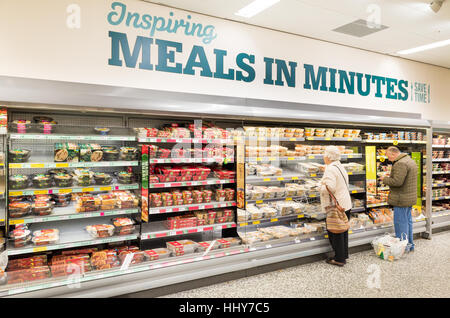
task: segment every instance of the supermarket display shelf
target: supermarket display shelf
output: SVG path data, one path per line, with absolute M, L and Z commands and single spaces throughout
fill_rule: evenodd
M 432 214 L 432 218 L 437 218 L 445 216 L 450 216 L 450 210 L 442 210 L 444 211 L 434 212 Z
M 436 159 L 432 159 L 432 162 L 450 162 L 450 158 L 434 158 Z
M 306 140 L 311 141 L 353 141 L 358 142 L 362 141 L 362 138 L 358 137 L 306 137 Z
M 367 204 L 367 208 L 379 207 L 383 206 L 387 206 L 390 205 L 386 202 L 382 202 L 384 203 L 369 204 Z
M 379 143 L 396 144 L 426 144 L 427 142 L 428 141 L 410 140 L 369 140 L 365 139 L 367 140 L 362 140 L 363 143 Z
M 114 185 L 102 186 L 76 187 L 66 188 L 37 189 L 12 190 L 11 189 L 8 193 L 9 196 L 33 195 L 38 194 L 46 194 L 69 193 L 95 192 L 118 190 L 132 190 L 141 188 L 139 184 L 112 184 Z
M 173 158 L 153 159 L 149 159 L 149 163 L 202 163 L 231 163 L 235 162 L 233 157 L 228 157 L 230 158 L 220 158 L 220 160 L 217 158 Z
M 235 179 L 219 179 L 215 178 L 213 179 L 209 179 L 201 181 L 188 181 L 180 182 L 158 183 L 150 183 L 149 186 L 150 189 L 157 188 L 164 188 L 177 187 L 194 186 L 209 185 L 222 184 L 226 184 L 235 183 Z
M 303 161 L 317 159 L 323 159 L 323 154 L 317 154 L 315 155 L 311 155 L 296 157 L 246 157 L 246 162 L 250 162 L 263 161 L 263 162 L 270 161 Z M 341 155 L 341 159 L 355 159 L 362 158 L 362 154 L 344 154 L 346 155 Z
M 255 203 L 256 204 L 260 204 L 268 202 L 281 201 L 290 201 L 298 199 L 314 198 L 319 197 L 319 193 L 309 193 L 311 194 L 300 196 L 285 197 L 279 198 L 262 199 L 258 200 L 247 200 L 246 202 L 247 204 L 251 204 Z
M 143 143 L 192 143 L 213 144 L 234 144 L 234 140 L 230 139 L 215 139 L 193 138 L 171 138 L 149 137 L 138 137 L 138 142 Z
M 386 156 L 381 155 L 377 155 L 376 158 L 378 160 L 382 160 L 380 159 L 386 160 L 389 158 Z
M 432 197 L 432 201 L 446 200 L 450 199 L 450 196 L 443 196 L 439 197 Z M 423 197 L 422 200 L 425 201 L 426 201 L 426 197 Z
M 111 216 L 132 214 L 139 213 L 139 208 L 129 209 L 121 209 L 100 211 L 90 212 L 85 212 L 75 213 L 75 204 L 73 204 L 66 207 L 56 208 L 53 211 L 51 215 L 45 216 L 32 216 L 20 218 L 9 218 L 9 225 L 25 224 L 46 222 L 50 222 L 75 219 L 90 218 L 106 216 Z
M 238 227 L 245 227 L 255 225 L 271 223 L 277 222 L 284 221 L 294 220 L 303 218 L 306 216 L 303 214 L 295 214 L 291 215 L 279 216 L 273 218 L 269 218 L 254 220 L 249 220 L 245 222 L 238 222 Z
M 450 148 L 450 145 L 437 145 L 433 144 L 432 147 L 433 148 Z
M 445 187 L 450 186 L 450 182 L 445 182 L 447 183 L 434 183 L 433 182 L 432 187 Z
M 364 207 L 354 207 L 356 208 L 352 208 L 350 212 L 352 213 L 365 212 L 366 208 Z
M 248 136 L 244 138 L 247 141 L 266 141 L 275 142 L 279 141 L 283 142 L 290 141 L 298 142 L 305 141 L 305 138 L 301 137 L 262 137 L 252 136 Z
M 105 238 L 93 238 L 85 229 L 86 226 L 94 224 L 110 224 L 110 216 L 96 219 L 97 220 L 85 219 L 68 220 L 56 221 L 50 224 L 46 223 L 35 223 L 28 226 L 31 232 L 39 230 L 52 228 L 59 229 L 59 243 L 50 245 L 35 246 L 30 243 L 27 247 L 14 248 L 10 243 L 7 250 L 9 255 L 16 255 L 42 252 L 47 251 L 86 246 L 131 240 L 137 239 L 139 234 L 138 230 L 134 233 L 129 235 L 117 236 L 116 235 Z
M 249 252 L 249 248 L 244 245 L 240 245 L 222 249 L 210 250 L 208 254 L 201 252 L 186 254 L 182 256 L 178 256 L 131 265 L 127 267 L 115 267 L 110 269 L 90 271 L 82 274 L 76 280 L 81 283 L 90 281 L 116 277 L 120 278 L 122 275 L 143 272 L 147 272 L 151 270 L 163 269 L 172 266 L 193 263 L 208 260 L 219 259 L 228 256 L 236 255 Z M 51 288 L 60 287 L 66 288 L 74 283 L 74 278 L 69 276 L 58 277 L 47 279 L 43 281 L 37 281 L 33 283 L 17 284 L 10 286 L 0 286 L 0 296 L 14 295 L 46 289 L 47 290 Z
M 378 192 L 379 191 L 384 191 L 389 190 L 391 189 L 387 186 L 385 187 L 377 187 Z
M 39 168 L 64 168 L 71 167 L 75 168 L 82 167 L 110 167 L 133 166 L 138 166 L 140 161 L 110 161 L 88 162 L 67 162 L 63 163 L 57 162 L 49 162 L 45 160 L 37 160 L 37 158 L 33 158 L 33 163 L 9 163 L 9 169 L 15 169 L 32 168 L 30 169 Z
M 307 256 L 329 252 L 331 249 L 325 233 L 317 234 L 307 236 L 291 237 L 257 243 L 251 246 L 247 245 L 241 245 L 223 249 L 211 250 L 206 256 L 203 252 L 143 263 L 124 268 L 118 267 L 106 270 L 86 272 L 79 277 L 79 288 L 66 288 L 74 283 L 73 277 L 55 278 L 21 284 L 0 286 L 0 297 L 81 297 L 89 297 L 93 298 L 118 296 L 147 289 L 150 283 L 154 286 L 166 286 L 187 281 L 193 277 L 200 278 L 205 278 L 230 272 L 230 268 L 242 270 Z M 392 224 L 385 224 L 363 229 L 352 229 L 349 238 L 349 246 L 353 247 L 370 243 L 374 238 L 385 233 L 393 230 Z M 414 223 L 414 234 L 423 231 L 423 223 Z M 178 265 L 176 272 L 171 269 L 171 265 Z M 250 258 L 248 253 L 252 253 Z
M 237 226 L 235 222 L 219 223 L 194 227 L 169 230 L 165 225 L 165 221 L 160 221 L 156 222 L 148 223 L 151 230 L 147 232 L 141 234 L 141 240 L 145 240 L 164 237 L 195 233 L 211 231 L 220 230 L 229 228 L 233 228 Z
M 450 174 L 450 170 L 445 170 L 447 171 L 432 171 L 432 173 L 433 175 L 438 174 Z M 423 172 L 426 173 L 426 171 Z
M 236 201 L 214 202 L 203 203 L 200 203 L 188 205 L 183 205 L 163 207 L 154 208 L 150 208 L 149 210 L 149 214 L 156 214 L 169 213 L 187 211 L 194 211 L 199 210 L 210 209 L 230 207 L 236 206 Z
M 86 140 L 93 141 L 91 140 L 106 141 L 135 141 L 137 137 L 133 136 L 121 136 L 109 135 L 105 136 L 101 135 L 91 135 L 55 134 L 39 134 L 27 133 L 23 134 L 17 133 L 10 133 L 9 135 L 10 139 L 29 140 Z
M 297 180 L 302 177 L 302 173 L 298 172 L 294 172 L 290 173 L 284 174 L 280 176 L 260 176 L 262 177 L 254 176 L 247 176 L 246 179 L 246 183 L 268 182 L 286 181 Z M 365 174 L 365 171 L 359 171 L 355 172 L 348 172 L 348 175 L 361 175 Z M 321 174 L 307 173 L 306 176 L 311 177 L 319 177 L 323 175 Z

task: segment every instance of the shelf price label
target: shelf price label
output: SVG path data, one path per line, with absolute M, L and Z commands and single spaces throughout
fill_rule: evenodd
M 33 248 L 33 251 L 34 253 L 39 252 L 45 251 L 47 250 L 47 246 L 43 246 L 41 247 L 37 247 Z
M 293 180 L 297 180 L 300 178 L 297 176 L 290 178 Z
M 24 220 L 23 219 L 20 219 L 16 220 L 10 220 L 9 223 L 11 225 L 23 224 L 24 222 Z
M 23 191 L 10 191 L 9 194 L 11 196 L 19 196 L 23 195 Z
M 398 140 L 394 140 L 393 143 L 394 146 L 396 146 L 400 143 L 399 142 Z
M 66 193 L 71 193 L 72 191 L 72 189 L 61 189 L 57 192 L 59 193 L 68 194 Z
M 69 167 L 69 164 L 67 163 L 56 163 L 56 167 L 59 168 L 64 168 Z

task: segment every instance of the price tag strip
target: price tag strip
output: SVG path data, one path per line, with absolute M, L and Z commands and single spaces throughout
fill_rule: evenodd
M 156 208 L 150 208 L 149 210 L 149 214 L 156 214 L 169 213 L 187 211 L 191 211 L 207 209 L 219 208 L 236 206 L 236 201 L 229 201 L 225 202 L 212 202 L 200 204 L 187 205 L 177 206 L 166 207 Z
M 112 210 L 104 211 L 100 211 L 85 213 L 80 213 L 65 215 L 52 215 L 45 217 L 34 217 L 19 219 L 9 219 L 9 225 L 24 224 L 38 223 L 47 222 L 58 221 L 62 220 L 75 219 L 89 218 L 105 216 L 123 215 L 130 214 L 139 213 L 139 209 L 134 209 Z
M 9 164 L 9 169 L 40 168 L 58 168 L 75 167 L 73 168 L 80 167 L 108 167 L 131 166 L 138 166 L 140 161 L 101 161 L 99 162 L 81 162 L 59 163 L 54 162 L 40 163 L 13 163 Z
M 9 191 L 9 196 L 35 195 L 36 194 L 48 194 L 65 193 L 69 193 L 96 192 L 116 190 L 132 190 L 141 188 L 139 184 L 133 184 L 131 185 L 115 185 L 104 187 L 95 187 L 73 188 L 63 188 L 43 189 L 39 189 L 16 191 Z
M 233 222 L 234 223 L 227 223 L 199 226 L 201 227 L 175 229 L 171 230 L 161 231 L 149 233 L 145 233 L 141 234 L 141 239 L 144 240 L 150 239 L 170 236 L 174 236 L 184 234 L 203 232 L 211 231 L 214 230 L 218 230 L 237 227 L 237 224 Z
M 215 184 L 224 184 L 235 183 L 235 179 L 225 179 L 221 180 L 215 180 L 195 181 L 180 182 L 170 183 L 154 183 L 149 185 L 149 188 L 165 188 L 176 187 L 193 186 L 197 186 Z
M 9 255 L 18 255 L 38 252 L 45 251 L 55 250 L 69 248 L 107 243 L 138 239 L 138 234 L 133 234 L 131 235 L 119 236 L 115 236 L 108 238 L 87 241 L 73 242 L 63 243 L 61 244 L 49 245 L 38 247 L 16 248 L 18 249 L 12 248 L 7 249 Z

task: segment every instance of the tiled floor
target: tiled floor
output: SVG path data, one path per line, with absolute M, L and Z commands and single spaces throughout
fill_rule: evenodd
M 201 288 L 164 296 L 166 298 L 184 297 L 188 298 L 207 297 L 227 297 L 231 298 L 272 297 L 296 298 L 309 297 L 450 297 L 450 232 L 435 233 L 432 240 L 421 239 L 416 241 L 416 250 L 399 261 L 389 262 L 377 258 L 372 250 L 350 255 L 350 260 L 344 268 L 329 265 L 322 261 L 298 266 Z M 376 287 L 378 281 L 380 288 Z

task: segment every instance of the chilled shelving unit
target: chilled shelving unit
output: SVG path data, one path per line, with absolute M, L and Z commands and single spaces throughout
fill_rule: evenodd
M 434 229 L 446 227 L 450 225 L 450 144 L 450 128 L 447 123 L 433 122 L 432 156 L 431 159 L 432 180 L 433 180 L 431 192 L 432 218 L 432 226 Z
M 316 131 L 323 130 L 324 137 L 314 135 L 312 128 L 303 128 L 309 126 L 300 124 L 290 126 L 285 124 L 278 126 L 265 126 L 258 123 L 249 122 L 244 126 L 245 134 L 245 176 L 246 192 L 245 211 L 251 204 L 251 209 L 258 206 L 262 209 L 269 207 L 270 214 L 255 212 L 238 221 L 238 231 L 242 237 L 246 237 L 247 233 L 263 232 L 274 227 L 283 230 L 283 228 L 294 228 L 303 224 L 309 224 L 313 225 L 322 223 L 326 216 L 322 211 L 320 204 L 320 194 L 315 186 L 309 190 L 305 189 L 296 194 L 283 193 L 285 184 L 296 184 L 301 187 L 309 183 L 317 184 L 324 173 L 317 168 L 317 164 L 323 164 L 323 147 L 329 145 L 335 145 L 347 151 L 341 155 L 341 162 L 348 165 L 350 163 L 356 164 L 364 158 L 359 131 L 342 127 L 336 129 L 325 126 L 319 127 Z M 347 167 L 350 181 L 349 192 L 353 196 L 358 195 L 361 205 L 352 209 L 352 213 L 360 213 L 366 210 L 364 201 L 365 185 L 363 177 L 365 174 L 364 165 L 359 164 L 357 171 Z M 302 234 L 297 237 L 285 237 L 281 239 L 273 238 L 267 242 L 256 242 L 252 245 L 251 250 L 269 247 L 275 247 L 280 244 L 303 243 L 325 239 L 324 234 L 318 235 L 319 229 L 310 234 Z M 275 197 L 257 198 L 253 192 L 272 187 L 280 189 L 281 195 L 277 193 Z M 297 203 L 303 208 L 286 213 L 279 210 L 280 206 L 270 206 L 278 202 Z M 356 133 L 357 136 L 336 137 L 332 135 L 336 132 L 341 134 Z M 270 165 L 269 169 L 274 172 L 264 172 L 263 164 Z M 316 165 L 313 170 L 301 169 L 311 164 Z M 272 152 L 281 145 L 281 154 Z M 286 136 L 293 133 L 298 135 L 294 137 Z M 264 155 L 265 151 L 271 151 L 271 154 Z M 274 208 L 279 211 L 270 210 Z
M 10 163 L 7 167 L 8 173 L 30 174 L 57 168 L 69 169 L 88 168 L 97 171 L 116 171 L 120 169 L 132 169 L 138 177 L 135 183 L 123 185 L 115 183 L 111 185 L 39 189 L 33 188 L 6 191 L 10 197 L 29 195 L 66 193 L 101 192 L 125 189 L 135 192 L 140 190 L 141 202 L 139 208 L 102 210 L 86 213 L 76 213 L 74 204 L 61 208 L 55 208 L 52 214 L 47 216 L 27 216 L 19 218 L 9 218 L 6 222 L 9 228 L 23 224 L 34 230 L 57 227 L 61 231 L 59 243 L 46 246 L 8 247 L 8 253 L 12 259 L 36 255 L 59 253 L 66 250 L 95 247 L 110 248 L 120 245 L 139 245 L 141 250 L 165 247 L 167 241 L 192 240 L 196 242 L 209 240 L 217 241 L 224 237 L 238 237 L 237 232 L 246 233 L 264 228 L 300 222 L 310 224 L 323 222 L 325 215 L 318 205 L 320 197 L 318 191 L 306 191 L 300 195 L 295 195 L 246 201 L 247 204 L 267 204 L 277 202 L 294 202 L 315 204 L 317 208 L 297 211 L 291 214 L 239 221 L 235 210 L 239 199 L 206 202 L 165 206 L 152 206 L 148 196 L 153 193 L 205 188 L 236 188 L 239 178 L 218 179 L 212 173 L 206 180 L 150 181 L 152 170 L 148 167 L 179 166 L 217 166 L 216 159 L 208 157 L 174 157 L 160 158 L 150 155 L 150 146 L 154 145 L 169 149 L 182 145 L 192 149 L 210 144 L 232 144 L 236 154 L 221 161 L 222 166 L 232 171 L 239 172 L 239 162 L 236 142 L 240 140 L 246 145 L 265 143 L 291 147 L 296 144 L 321 146 L 335 145 L 353 148 L 353 152 L 342 156 L 342 163 L 356 162 L 364 164 L 366 143 L 361 138 L 345 137 L 321 137 L 313 136 L 272 138 L 234 136 L 228 139 L 216 138 L 194 138 L 144 137 L 136 134 L 130 128 L 149 127 L 160 127 L 168 122 L 187 123 L 191 120 L 157 116 L 149 118 L 128 116 L 120 117 L 115 121 L 107 116 L 93 116 L 90 121 L 71 114 L 66 122 L 57 117 L 58 122 L 73 125 L 82 123 L 90 126 L 81 132 L 71 128 L 63 133 L 56 132 L 51 138 L 37 132 L 32 137 L 21 137 L 16 133 L 11 134 L 9 145 L 30 143 L 37 148 L 26 163 Z M 83 273 L 79 278 L 82 287 L 76 291 L 80 294 L 97 295 L 89 286 L 119 294 L 120 285 L 126 280 L 127 289 L 146 281 L 163 286 L 172 283 L 181 282 L 197 277 L 205 277 L 229 272 L 231 268 L 238 270 L 304 256 L 328 252 L 330 248 L 326 232 L 319 230 L 310 233 L 271 239 L 267 241 L 224 247 L 140 263 Z M 91 142 L 115 145 L 138 145 L 142 156 L 135 161 L 99 162 L 77 162 L 55 163 L 51 154 L 53 143 L 67 140 L 83 143 Z M 294 166 L 304 163 L 323 163 L 323 154 L 316 153 L 299 156 L 288 155 L 279 157 L 271 155 L 244 156 L 242 163 L 268 164 L 283 167 L 282 175 L 264 176 L 244 176 L 244 183 L 267 186 L 289 183 L 300 183 L 307 179 L 317 182 L 322 176 L 321 171 L 300 173 Z M 29 295 L 58 295 L 67 294 L 68 277 L 51 277 L 43 280 L 0 286 L 0 296 Z M 169 217 L 191 213 L 230 208 L 234 211 L 234 221 L 169 229 L 166 222 Z M 86 225 L 109 222 L 113 216 L 131 216 L 138 221 L 136 231 L 129 235 L 93 239 L 83 230 Z M 354 246 L 370 243 L 376 236 L 393 231 L 392 223 L 351 227 L 349 234 L 349 245 Z M 350 195 L 363 201 L 363 205 L 351 209 L 354 216 L 366 213 L 371 206 L 366 204 L 365 197 L 366 189 L 365 178 L 367 171 L 364 167 L 357 171 L 350 170 Z M 99 125 L 109 127 L 127 127 L 127 134 L 112 133 L 110 140 L 94 134 L 92 128 Z M 295 127 L 336 127 L 340 124 L 319 122 L 313 125 L 306 123 L 275 124 L 264 122 L 265 126 L 284 125 Z M 253 121 L 217 121 L 218 126 L 235 128 L 256 125 Z M 425 222 L 418 220 L 413 224 L 415 233 L 425 232 Z M 344 128 L 361 129 L 356 125 L 340 125 Z M 177 272 L 173 271 L 172 266 L 177 266 Z M 404 146 L 417 146 L 410 143 Z M 385 144 L 373 143 L 378 146 Z
M 71 161 L 56 159 L 56 143 L 70 143 L 76 145 L 99 144 L 117 149 L 121 147 L 129 147 L 136 146 L 136 136 L 131 129 L 122 127 L 122 118 L 110 116 L 101 117 L 82 115 L 51 114 L 58 124 L 16 124 L 16 120 L 27 120 L 31 122 L 42 114 L 22 112 L 11 112 L 11 132 L 8 137 L 8 151 L 13 151 L 19 149 L 25 149 L 31 153 L 25 162 L 13 160 L 9 157 L 7 168 L 9 176 L 22 175 L 29 176 L 48 173 L 48 169 L 63 169 L 69 174 L 77 168 L 86 168 L 94 172 L 105 172 L 112 176 L 112 182 L 101 184 L 96 184 L 93 177 L 90 184 L 78 185 L 76 181 L 69 187 L 57 187 L 53 182 L 46 187 L 38 188 L 29 185 L 21 189 L 14 189 L 10 186 L 7 193 L 9 200 L 25 198 L 25 200 L 34 200 L 34 196 L 42 195 L 71 194 L 89 194 L 108 193 L 119 190 L 127 190 L 132 191 L 140 189 L 137 178 L 126 184 L 121 182 L 115 174 L 119 170 L 131 171 L 138 169 L 140 161 L 136 154 L 134 160 L 120 159 L 122 155 L 117 156 L 116 160 L 108 161 L 104 158 L 97 158 L 93 161 L 82 161 L 79 149 L 76 159 Z M 7 223 L 9 230 L 25 225 L 32 232 L 44 229 L 59 229 L 59 239 L 57 243 L 46 245 L 36 246 L 29 242 L 26 246 L 16 247 L 8 243 L 8 255 L 12 256 L 23 255 L 31 255 L 48 251 L 54 251 L 87 246 L 95 246 L 118 242 L 136 241 L 139 237 L 139 219 L 140 207 L 124 208 L 104 207 L 106 209 L 96 208 L 91 212 L 77 212 L 76 203 L 72 200 L 67 206 L 55 207 L 49 215 L 36 215 L 30 214 L 18 217 L 8 217 Z M 94 238 L 85 230 L 86 226 L 97 224 L 111 224 L 112 217 L 129 217 L 135 220 L 138 225 L 133 233 L 128 235 L 114 235 L 110 237 Z M 98 126 L 107 127 L 109 131 L 106 135 L 101 135 L 93 129 Z
M 183 239 L 192 239 L 196 241 L 209 241 L 229 236 L 235 236 L 236 220 L 235 210 L 236 204 L 235 194 L 231 200 L 217 201 L 214 190 L 227 188 L 235 190 L 236 177 L 228 178 L 218 178 L 213 169 L 219 169 L 235 171 L 235 143 L 231 136 L 227 138 L 216 136 L 207 139 L 201 128 L 203 123 L 197 121 L 195 131 L 184 128 L 195 123 L 174 120 L 183 137 L 154 137 L 142 136 L 142 131 L 138 131 L 137 139 L 144 155 L 142 165 L 142 201 L 148 201 L 148 208 L 142 211 L 141 249 L 165 247 L 167 241 L 177 241 Z M 162 198 L 169 192 L 172 196 L 173 191 L 182 193 L 185 189 L 192 193 L 196 190 L 212 190 L 212 197 L 209 202 L 197 201 L 187 203 L 188 198 L 183 198 L 181 204 L 170 204 L 163 201 L 155 205 L 155 197 Z M 162 174 L 162 167 L 176 168 L 187 167 L 194 169 L 204 167 L 210 170 L 207 176 L 201 177 L 197 176 L 185 177 L 178 175 L 168 182 Z M 232 209 L 234 215 L 226 221 L 222 218 L 217 218 L 204 224 L 197 213 L 209 213 L 213 211 L 221 211 L 225 209 Z M 171 218 L 190 215 L 203 223 L 194 226 L 182 227 L 169 227 L 168 223 Z M 132 127 L 167 127 L 167 119 L 142 120 L 136 119 L 131 122 Z M 222 149 L 223 153 L 216 156 L 216 149 Z M 183 153 L 176 152 L 183 148 Z

